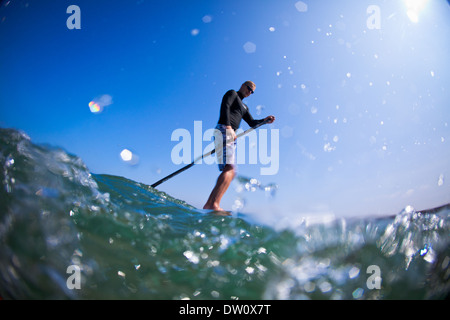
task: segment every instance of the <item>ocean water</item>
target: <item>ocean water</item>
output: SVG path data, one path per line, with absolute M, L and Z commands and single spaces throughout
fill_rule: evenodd
M 291 299 L 445 299 L 450 291 L 449 205 L 420 212 L 409 206 L 397 215 L 388 217 L 340 218 L 312 222 L 306 218 L 291 225 L 266 225 L 238 212 L 228 217 L 210 215 L 147 185 L 116 176 L 92 174 L 80 158 L 55 147 L 34 144 L 26 134 L 12 129 L 0 129 L 0 297 L 4 299 Z

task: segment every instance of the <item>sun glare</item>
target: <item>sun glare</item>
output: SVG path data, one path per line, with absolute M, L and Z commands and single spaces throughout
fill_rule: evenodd
M 419 19 L 419 15 L 429 1 L 430 0 L 404 0 L 407 10 L 407 15 L 410 20 L 414 23 L 418 23 Z

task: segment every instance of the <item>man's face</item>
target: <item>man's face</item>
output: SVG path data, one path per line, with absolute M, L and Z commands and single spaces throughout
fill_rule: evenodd
M 253 94 L 256 88 L 255 86 L 243 84 L 243 89 L 242 91 L 245 97 L 249 97 L 252 93 Z

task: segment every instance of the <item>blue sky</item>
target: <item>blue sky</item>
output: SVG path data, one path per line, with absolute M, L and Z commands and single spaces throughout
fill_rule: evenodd
M 447 55 L 450 50 L 450 6 L 443 0 L 336 1 L 255 1 L 160 1 L 13 0 L 0 2 L 0 126 L 23 130 L 36 142 L 59 146 L 83 159 L 92 172 L 123 176 L 149 185 L 181 167 L 172 163 L 171 150 L 177 143 L 171 140 L 172 132 L 181 127 L 194 133 L 194 121 L 202 121 L 204 130 L 216 126 L 222 95 L 229 89 L 238 90 L 242 81 L 253 80 L 257 86 L 255 94 L 245 100 L 256 119 L 273 113 L 278 120 L 265 128 L 279 130 L 279 173 L 271 176 L 260 176 L 260 165 L 239 165 L 240 175 L 258 179 L 263 184 L 276 183 L 279 187 L 275 198 L 267 197 L 263 191 L 236 193 L 234 184 L 223 198 L 222 208 L 231 208 L 237 200 L 246 201 L 242 211 L 274 216 L 331 213 L 339 215 L 393 214 L 410 205 L 420 210 L 450 202 L 450 114 L 448 110 L 450 71 Z M 200 208 L 206 200 L 219 174 L 216 166 L 201 164 L 160 185 L 159 189 Z M 81 29 L 68 30 L 66 7 L 74 4 L 80 7 Z M 88 103 L 103 96 L 112 99 L 101 113 L 92 113 Z M 371 4 L 379 8 L 379 28 L 371 29 L 367 23 L 374 13 L 366 11 Z M 140 157 L 136 165 L 130 166 L 119 155 L 126 148 Z M 424 2 L 413 22 L 407 5 Z

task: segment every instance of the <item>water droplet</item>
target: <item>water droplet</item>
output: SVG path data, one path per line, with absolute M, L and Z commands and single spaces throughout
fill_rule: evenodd
M 405 212 L 405 213 L 409 214 L 414 212 L 415 210 L 413 206 L 409 205 L 407 205 L 404 210 Z
M 258 250 L 258 254 L 260 254 L 265 253 L 263 254 L 267 253 L 267 252 L 266 248 L 262 247 L 261 246 Z
M 438 181 L 438 185 L 439 187 L 443 185 L 444 183 L 444 175 L 442 174 L 440 174 Z
M 6 160 L 5 163 L 6 167 L 9 168 L 13 166 L 15 162 L 15 160 L 9 155 Z
M 356 267 L 353 267 L 349 270 L 348 275 L 349 273 L 349 278 L 353 279 L 354 278 L 358 277 L 360 272 L 360 269 Z
M 120 154 L 121 159 L 125 162 L 130 165 L 134 165 L 138 164 L 139 160 L 139 157 L 134 153 L 128 149 L 123 149 Z
M 259 115 L 260 115 L 262 110 L 264 110 L 265 107 L 263 105 L 259 105 L 257 106 L 256 107 L 256 114 Z
M 286 125 L 281 129 L 281 134 L 283 138 L 289 138 L 293 136 L 294 129 L 290 126 Z
M 253 274 L 255 269 L 251 267 L 248 267 L 245 269 L 248 274 Z
M 199 262 L 199 258 L 194 252 L 187 250 L 189 251 L 185 251 L 183 254 L 189 261 L 195 264 L 197 264 Z
M 100 113 L 105 109 L 103 108 L 110 105 L 113 103 L 111 95 L 105 94 L 92 100 L 89 104 L 90 111 L 93 113 Z
M 307 4 L 302 1 L 299 1 L 295 3 L 295 8 L 296 6 L 297 11 L 302 12 L 307 12 L 308 8 Z
M 202 20 L 204 23 L 208 23 L 212 22 L 212 16 L 208 15 L 205 15 L 202 19 Z
M 329 282 L 325 281 L 319 284 L 319 289 L 324 293 L 328 292 L 332 290 L 332 286 Z
M 249 54 L 252 53 L 254 53 L 256 50 L 256 45 L 252 42 L 248 41 L 250 42 L 246 42 L 243 47 L 245 52 Z
M 353 291 L 352 295 L 354 299 L 358 299 L 362 297 L 364 293 L 364 290 L 361 288 L 357 288 L 357 289 Z
M 126 149 L 124 149 L 120 154 L 121 157 L 123 161 L 130 161 L 132 158 L 132 152 L 130 150 Z
M 331 145 L 330 143 L 326 143 L 323 148 L 325 152 L 331 152 L 335 150 L 336 148 L 336 147 Z
M 93 101 L 92 100 L 89 104 L 90 111 L 93 113 L 100 113 L 104 110 L 103 109 L 100 105 Z

